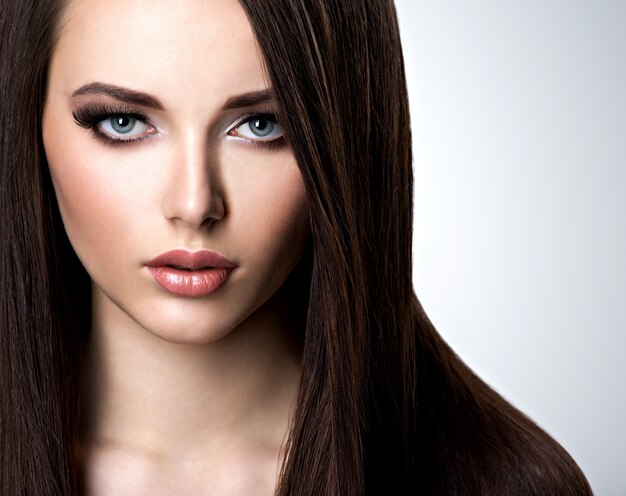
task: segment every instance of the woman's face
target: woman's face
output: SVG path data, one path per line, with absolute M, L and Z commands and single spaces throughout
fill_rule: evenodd
M 278 110 L 265 77 L 260 53 L 247 18 L 236 0 L 192 1 L 153 0 L 144 2 L 73 0 L 66 5 L 60 37 L 52 55 L 43 123 L 43 141 L 61 215 L 70 241 L 92 280 L 95 302 L 121 319 L 131 319 L 153 334 L 174 342 L 203 343 L 220 338 L 252 314 L 281 286 L 302 255 L 308 232 L 308 209 L 302 178 L 292 153 L 272 115 Z M 173 268 L 150 269 L 146 263 L 171 249 L 195 253 L 206 249 L 222 255 L 236 268 L 183 271 Z

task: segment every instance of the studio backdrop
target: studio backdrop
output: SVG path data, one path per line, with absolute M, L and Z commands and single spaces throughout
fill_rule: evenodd
M 415 291 L 438 330 L 464 360 L 506 398 L 532 418 L 563 445 L 583 469 L 597 496 L 626 496 L 626 56 L 626 2 L 605 0 L 567 1 L 527 0 L 523 2 L 396 0 L 407 71 L 412 118 L 415 178 L 414 277 Z

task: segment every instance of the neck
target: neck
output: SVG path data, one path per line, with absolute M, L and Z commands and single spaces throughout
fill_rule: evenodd
M 290 411 L 299 386 L 301 350 L 296 339 L 294 326 L 286 316 L 286 303 L 280 291 L 235 329 L 215 342 L 198 345 L 171 343 L 153 335 L 127 315 L 101 292 L 94 288 L 92 333 L 88 342 L 81 432 L 82 446 L 112 445 L 154 454 L 174 454 L 201 450 L 205 452 L 219 446 L 248 443 L 274 450 L 279 449 L 286 437 Z

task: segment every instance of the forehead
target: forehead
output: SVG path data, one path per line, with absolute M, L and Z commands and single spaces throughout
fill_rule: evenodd
M 251 27 L 243 10 L 236 0 L 74 0 L 67 3 L 63 15 L 58 39 L 52 55 L 50 82 L 66 93 L 91 81 L 106 82 L 154 93 L 167 105 L 168 101 L 173 104 L 206 99 L 208 95 L 259 90 L 266 86 L 262 60 Z

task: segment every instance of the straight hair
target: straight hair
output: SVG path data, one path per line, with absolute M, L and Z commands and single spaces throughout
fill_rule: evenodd
M 280 110 L 279 116 L 304 179 L 311 213 L 311 241 L 304 313 L 302 377 L 276 493 L 282 496 L 405 494 L 417 495 L 516 494 L 544 496 L 592 494 L 588 484 L 577 465 L 559 444 L 483 382 L 448 347 L 423 311 L 412 285 L 412 206 L 413 184 L 410 123 L 401 46 L 394 4 L 386 0 L 274 0 L 267 2 L 240 0 L 256 35 Z M 0 25 L 0 230 L 0 495 L 80 495 L 83 491 L 77 450 L 82 359 L 91 321 L 89 278 L 67 239 L 55 199 L 41 138 L 41 123 L 49 61 L 58 32 L 63 3 L 50 0 L 2 1 Z
M 301 387 L 289 442 L 290 456 L 285 462 L 279 488 L 280 495 L 349 494 L 479 494 L 582 495 L 592 493 L 583 474 L 561 446 L 476 376 L 439 336 L 415 295 L 412 284 L 412 209 L 413 188 L 410 122 L 400 35 L 394 6 L 391 0 L 355 0 L 340 2 L 317 0 L 288 0 L 269 2 L 241 0 L 256 34 L 279 105 L 285 111 L 282 120 L 309 193 L 314 258 Z
M 41 135 L 41 125 L 48 67 L 61 5 L 57 2 L 45 0 L 15 2 L 6 0 L 0 6 L 0 195 L 0 387 L 0 495 L 78 495 L 76 448 L 79 420 L 79 387 L 82 352 L 81 330 L 89 329 L 90 315 L 89 279 L 73 251 L 64 231 L 46 162 Z

